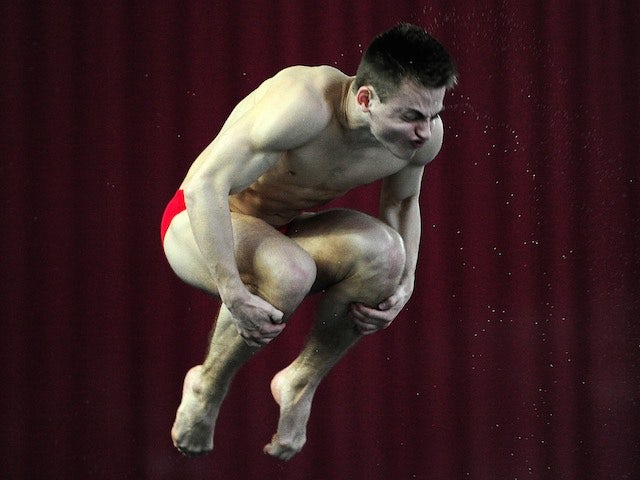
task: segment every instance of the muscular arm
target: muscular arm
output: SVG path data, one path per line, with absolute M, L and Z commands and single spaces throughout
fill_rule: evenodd
M 196 161 L 183 185 L 188 215 L 196 242 L 205 259 L 222 300 L 232 313 L 239 331 L 248 330 L 258 324 L 278 323 L 282 317 L 282 313 L 262 299 L 250 293 L 241 281 L 235 257 L 228 198 L 230 194 L 239 192 L 251 184 L 278 161 L 283 152 L 305 144 L 321 132 L 329 118 L 326 107 L 318 96 L 303 82 L 285 75 L 270 80 L 259 100 L 251 99 L 246 103 L 241 103 L 232 115 L 220 134 L 203 152 Z
M 441 122 L 438 118 L 432 139 L 422 152 L 422 158 L 416 165 L 410 165 L 393 175 L 384 179 L 380 200 L 380 219 L 396 230 L 402 237 L 405 247 L 406 258 L 404 271 L 398 287 L 394 293 L 375 308 L 371 308 L 361 304 L 353 304 L 352 309 L 353 319 L 362 334 L 368 334 L 389 326 L 408 301 L 413 292 L 415 280 L 415 271 L 417 263 L 421 234 L 421 220 L 419 198 L 424 166 L 436 156 L 442 146 L 443 130 Z
M 229 194 L 238 191 L 256 179 L 278 159 L 278 152 L 265 152 L 252 141 L 249 134 L 231 129 L 218 137 L 207 147 L 198 160 L 200 167 L 184 186 L 186 205 L 193 233 L 199 248 L 205 259 L 223 302 L 230 308 L 247 293 L 241 281 L 235 260 L 233 239 L 228 198 Z
M 406 257 L 404 271 L 395 292 L 375 307 L 370 307 L 360 303 L 355 303 L 351 305 L 352 318 L 361 334 L 370 334 L 389 326 L 408 301 L 413 292 L 421 231 L 421 223 L 419 203 L 419 192 L 423 166 L 411 166 L 384 180 L 380 201 L 380 219 L 386 223 L 399 233 L 403 240 Z
M 380 218 L 400 233 L 404 241 L 406 253 L 406 262 L 401 284 L 408 288 L 408 292 L 412 292 L 413 288 L 421 234 L 421 220 L 419 198 L 425 165 L 433 160 L 440 151 L 443 140 L 443 123 L 438 117 L 434 122 L 432 138 L 422 151 L 416 164 L 408 166 L 384 180 L 380 201 Z
M 409 293 L 413 290 L 415 270 L 417 261 L 421 235 L 421 219 L 419 201 L 420 187 L 424 166 L 410 166 L 397 174 L 384 180 L 380 201 L 380 219 L 399 232 L 404 241 L 406 257 L 405 268 L 401 280 L 401 284 L 405 285 Z

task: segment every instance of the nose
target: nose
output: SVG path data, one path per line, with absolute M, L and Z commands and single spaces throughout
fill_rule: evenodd
M 417 123 L 415 128 L 415 132 L 416 136 L 425 141 L 429 140 L 431 136 L 431 121 L 425 121 Z

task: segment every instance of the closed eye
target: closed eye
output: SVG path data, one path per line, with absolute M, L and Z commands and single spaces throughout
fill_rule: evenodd
M 436 113 L 428 117 L 420 112 L 413 110 L 405 113 L 401 116 L 402 120 L 409 122 L 428 120 L 432 122 L 439 118 L 442 111 Z
M 414 113 L 409 113 L 403 114 L 401 118 L 405 121 L 411 122 L 424 119 L 425 117 L 421 114 L 416 112 Z

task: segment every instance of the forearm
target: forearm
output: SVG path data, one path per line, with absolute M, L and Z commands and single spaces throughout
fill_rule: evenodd
M 404 284 L 411 292 L 413 289 L 421 235 L 421 220 L 419 203 L 417 196 L 412 196 L 404 200 L 396 202 L 382 202 L 380 210 L 380 218 L 398 232 L 402 238 L 404 243 L 406 256 L 405 267 L 401 280 L 401 284 Z
M 185 186 L 185 201 L 189 218 L 196 243 L 205 260 L 222 300 L 226 303 L 231 297 L 244 289 L 235 259 L 234 244 L 228 200 L 229 190 L 223 181 L 217 181 L 196 179 Z

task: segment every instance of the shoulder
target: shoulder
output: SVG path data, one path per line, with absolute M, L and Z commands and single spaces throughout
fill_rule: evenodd
M 253 118 L 252 137 L 257 143 L 266 148 L 284 149 L 293 148 L 296 144 L 301 145 L 318 135 L 326 128 L 335 116 L 335 111 L 344 83 L 348 80 L 347 76 L 338 70 L 327 66 L 310 67 L 306 66 L 294 66 L 283 70 L 263 83 L 255 92 L 255 102 L 250 113 Z
M 303 85 L 309 88 L 321 90 L 325 88 L 330 88 L 332 84 L 343 82 L 349 80 L 348 76 L 339 70 L 333 67 L 325 65 L 314 66 L 298 65 L 294 65 L 283 69 L 266 82 L 272 81 L 272 83 L 285 82 L 297 85 Z
M 270 105 L 277 104 L 283 107 L 295 106 L 301 109 L 315 109 L 317 114 L 330 113 L 339 101 L 343 86 L 349 81 L 349 77 L 335 68 L 327 66 L 293 66 L 284 69 L 263 83 L 259 89 L 258 101 Z

